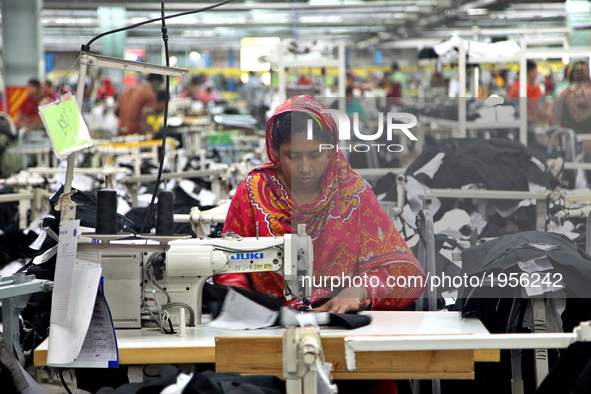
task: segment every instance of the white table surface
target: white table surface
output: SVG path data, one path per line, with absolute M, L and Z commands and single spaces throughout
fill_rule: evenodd
M 462 319 L 459 312 L 412 312 L 390 311 L 377 311 L 373 312 L 362 312 L 372 316 L 373 320 L 370 325 L 352 330 L 325 327 L 320 330 L 321 336 L 373 336 L 396 335 L 440 335 L 469 334 L 488 334 L 487 330 L 478 319 Z M 283 336 L 284 329 L 280 328 L 249 330 L 231 330 L 211 328 L 205 325 L 194 327 L 186 327 L 186 337 L 180 337 L 175 334 L 169 335 L 161 334 L 158 329 L 147 328 L 133 330 L 120 329 L 116 331 L 119 350 L 127 348 L 153 348 L 164 347 L 168 348 L 181 347 L 215 347 L 215 337 L 230 337 Z M 48 343 L 46 339 L 36 350 L 47 350 Z

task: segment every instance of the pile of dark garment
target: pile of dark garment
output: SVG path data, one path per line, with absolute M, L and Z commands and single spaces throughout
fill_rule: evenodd
M 591 305 L 588 301 L 591 297 L 591 256 L 564 235 L 537 231 L 529 231 L 505 236 L 462 250 L 462 275 L 495 278 L 493 285 L 472 288 L 468 287 L 459 289 L 458 298 L 463 300 L 459 306 L 465 316 L 475 316 L 482 320 L 489 330 L 494 333 L 519 331 L 520 315 L 523 316 L 528 299 L 522 296 L 521 288 L 526 286 L 526 293 L 534 295 L 543 291 L 552 294 L 561 289 L 564 293 L 561 297 L 567 299 L 566 308 L 561 317 L 560 331 L 570 331 L 581 321 L 591 319 Z M 505 274 L 500 278 L 511 277 L 521 278 L 525 275 L 529 278 L 529 282 L 519 281 L 519 286 L 499 281 L 499 274 Z M 508 303 L 509 308 L 499 308 L 503 303 Z M 571 299 L 574 307 L 569 309 Z M 484 300 L 493 300 L 492 304 Z
M 285 383 L 275 376 L 256 375 L 252 376 L 242 376 L 237 373 L 217 373 L 210 371 L 206 371 L 202 373 L 194 371 L 191 376 L 187 376 L 188 382 L 182 390 L 180 388 L 176 391 L 188 394 L 268 394 L 280 394 L 286 392 Z M 162 365 L 160 372 L 160 376 L 156 378 L 148 378 L 140 383 L 130 383 L 122 385 L 116 388 L 104 387 L 97 391 L 98 394 L 135 394 L 160 393 L 166 388 L 177 384 L 177 379 L 182 372 L 180 369 L 171 365 Z
M 476 277 L 488 279 L 481 285 L 460 287 L 456 306 L 464 317 L 477 317 L 491 333 L 531 333 L 534 329 L 532 298 L 543 294 L 546 317 L 545 325 L 547 332 L 570 332 L 582 322 L 591 320 L 591 256 L 562 234 L 534 231 L 503 236 L 465 249 L 461 252 L 462 266 L 458 276 Z M 548 349 L 548 361 L 550 366 L 555 365 L 537 392 L 535 386 L 535 356 L 532 350 L 521 350 L 521 367 L 526 393 L 575 392 L 579 393 L 588 392 L 589 380 L 585 374 L 590 368 L 591 353 L 586 343 L 578 343 L 565 352 Z M 442 388 L 447 391 L 495 393 L 511 391 L 512 356 L 509 350 L 502 350 L 501 362 L 476 371 L 477 381 L 469 382 L 442 382 Z M 536 327 L 543 323 L 536 321 Z
M 450 120 L 458 121 L 458 100 L 449 99 L 443 100 L 436 99 L 433 103 L 423 106 L 419 111 L 421 115 Z M 470 100 L 467 103 L 467 120 L 473 120 L 479 117 L 478 109 L 484 106 L 484 103 L 478 101 Z
M 559 182 L 550 174 L 545 171 L 545 157 L 540 157 L 538 152 L 533 151 L 518 142 L 501 139 L 482 140 L 449 138 L 441 141 L 434 145 L 425 146 L 422 152 L 409 166 L 406 171 L 406 177 L 413 177 L 422 184 L 430 188 L 448 188 L 459 189 L 471 184 L 489 190 L 530 191 L 530 183 L 552 190 Z M 535 206 L 518 207 L 519 200 L 490 200 L 487 211 L 487 226 L 479 235 L 483 237 L 498 236 L 507 233 L 535 229 Z M 441 208 L 433 216 L 435 221 L 439 220 L 445 213 L 455 208 L 460 208 L 470 213 L 477 210 L 471 199 L 441 198 Z M 378 183 L 374 191 L 378 194 L 386 192 L 385 201 L 396 201 L 397 196 L 394 175 Z
M 531 231 L 501 237 L 467 249 L 462 251 L 462 275 L 497 278 L 493 284 L 475 288 L 459 288 L 458 305 L 464 317 L 478 317 L 491 333 L 509 333 L 532 332 L 534 326 L 532 312 L 531 297 L 545 295 L 546 323 L 548 332 L 571 332 L 581 322 L 591 320 L 591 256 L 562 234 Z M 578 377 L 563 382 L 563 375 L 555 376 L 551 373 L 548 379 L 540 388 L 541 392 L 548 392 L 547 387 L 555 387 L 557 378 L 565 385 L 572 385 Z M 522 360 L 525 377 L 532 372 L 534 356 L 532 351 L 525 352 Z M 511 277 L 520 278 L 519 285 L 512 284 L 501 287 L 506 279 Z M 549 356 L 550 366 L 557 360 L 558 353 L 550 350 Z M 566 361 L 561 359 L 556 366 L 560 371 Z M 509 363 L 506 353 L 502 358 L 502 362 Z M 580 366 L 581 371 L 589 361 L 588 357 L 586 363 Z M 569 350 L 567 355 L 573 352 Z
M 25 231 L 19 228 L 18 215 L 18 202 L 6 202 L 0 204 L 0 269 L 15 260 L 32 258 L 38 254 L 38 250 L 28 247 L 37 239 L 38 235 L 35 231 Z M 14 193 L 13 187 L 7 186 L 0 189 L 0 194 Z

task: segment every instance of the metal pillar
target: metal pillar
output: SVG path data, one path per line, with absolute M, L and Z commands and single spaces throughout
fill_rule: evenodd
M 19 317 L 20 313 L 26 306 L 31 294 L 38 292 L 50 292 L 53 288 L 53 282 L 45 280 L 38 280 L 32 275 L 26 276 L 22 273 L 0 279 L 0 299 L 2 302 L 3 337 L 21 365 L 25 364 L 24 356 L 20 344 L 20 324 Z
M 566 0 L 567 20 L 566 20 L 569 30 L 568 37 L 569 47 L 584 46 L 589 46 L 591 43 L 591 31 L 587 29 L 573 29 L 575 27 L 587 25 L 591 16 L 591 5 L 588 0 Z
M 4 71 L 4 77 L 8 98 L 2 102 L 9 105 L 3 105 L 4 110 L 14 117 L 18 112 L 20 105 L 26 96 L 26 86 L 28 79 L 37 78 L 41 80 L 44 78 L 45 68 L 42 43 L 41 20 L 40 16 L 42 5 L 42 0 L 2 0 L 2 27 Z
M 126 18 L 126 10 L 122 7 L 97 7 L 97 15 L 101 32 L 107 31 L 127 25 Z M 101 55 L 123 59 L 125 58 L 126 44 L 126 32 L 121 32 L 109 35 L 100 39 Z M 120 92 L 125 88 L 122 83 L 125 71 L 116 69 L 106 69 L 101 71 L 110 76 L 114 86 Z

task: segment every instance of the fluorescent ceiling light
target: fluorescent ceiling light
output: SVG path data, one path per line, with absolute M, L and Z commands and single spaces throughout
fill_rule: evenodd
M 247 20 L 243 17 L 226 18 L 212 17 L 202 18 L 201 23 L 208 24 L 225 24 L 230 25 L 241 24 L 245 24 Z
M 471 8 L 473 9 L 469 9 L 466 11 L 467 15 L 472 16 L 483 15 L 487 15 L 489 12 L 489 10 L 484 8 Z
M 343 19 L 341 16 L 304 16 L 299 18 L 299 22 L 302 23 L 341 23 Z

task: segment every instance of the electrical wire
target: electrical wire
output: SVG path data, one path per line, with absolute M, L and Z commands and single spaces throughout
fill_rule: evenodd
M 151 215 L 156 196 L 159 189 L 163 169 L 167 135 L 167 127 L 169 99 L 170 85 L 170 75 L 165 75 L 165 101 L 163 122 L 162 131 L 162 141 L 160 163 L 152 197 L 145 216 L 144 221 L 140 230 L 140 234 L 143 234 L 146 226 Z M 161 0 L 161 19 L 162 27 L 161 27 L 163 43 L 164 43 L 165 61 L 166 67 L 170 66 L 168 39 L 168 32 L 165 19 L 165 1 Z
M 164 322 L 162 310 L 161 306 L 158 300 L 154 286 L 152 286 L 152 294 L 154 302 L 156 305 L 158 309 L 158 315 L 160 323 L 160 327 L 163 333 L 168 334 L 165 327 L 164 326 L 163 322 Z
M 159 319 L 152 313 L 147 305 L 143 307 L 142 310 L 147 311 L 149 315 L 150 315 L 156 324 L 161 330 L 162 332 L 167 333 L 168 333 L 166 330 L 162 325 L 160 319 Z
M 158 257 L 161 253 L 154 253 L 148 260 L 145 271 L 146 275 L 152 284 L 152 285 L 156 287 L 166 295 L 167 299 L 167 304 L 171 302 L 171 298 L 167 291 L 162 287 L 155 282 L 153 276 L 153 266 L 152 262 L 154 258 Z
M 114 33 L 130 30 L 143 25 L 159 21 L 163 22 L 161 29 L 165 52 L 165 62 L 167 67 L 169 67 L 168 33 L 165 21 L 168 19 L 194 14 L 207 11 L 224 5 L 234 0 L 226 0 L 216 4 L 205 7 L 200 9 L 187 11 L 167 16 L 165 14 L 165 2 L 162 0 L 161 5 L 161 17 L 151 19 L 124 27 L 111 30 L 98 35 L 89 40 L 83 48 L 84 51 L 90 51 L 90 45 L 98 39 Z M 140 231 L 140 234 L 144 233 L 145 228 L 152 212 L 156 195 L 160 185 L 164 161 L 164 154 L 166 146 L 166 138 L 168 111 L 170 83 L 170 78 L 167 74 L 166 79 L 166 83 L 164 117 L 162 132 L 162 154 L 156 182 L 150 204 Z
M 162 323 L 162 311 L 157 299 L 154 287 L 155 282 L 151 279 L 153 298 L 155 303 L 158 308 L 159 314 L 158 318 L 151 312 L 150 308 L 147 304 L 145 298 L 144 280 L 142 280 L 142 298 L 141 296 L 142 304 L 142 311 L 147 311 L 152 318 L 163 333 L 168 333 Z M 152 259 L 159 255 L 161 253 L 154 253 L 149 259 L 146 266 L 146 276 L 148 273 L 148 268 L 152 263 Z M 167 297 L 170 296 L 166 293 Z
M 183 16 L 194 14 L 206 11 L 222 6 L 233 1 L 234 0 L 227 0 L 222 2 L 199 9 L 195 10 L 187 11 L 167 16 L 163 16 L 158 18 L 151 19 L 131 25 L 125 27 L 119 28 L 102 33 L 92 38 L 86 45 L 89 46 L 95 41 L 105 36 L 119 32 L 128 30 L 151 23 L 161 21 L 178 17 Z
M 61 370 L 58 374 L 60 378 L 61 382 L 68 394 L 72 394 L 72 391 L 70 390 L 63 377 L 63 374 Z

